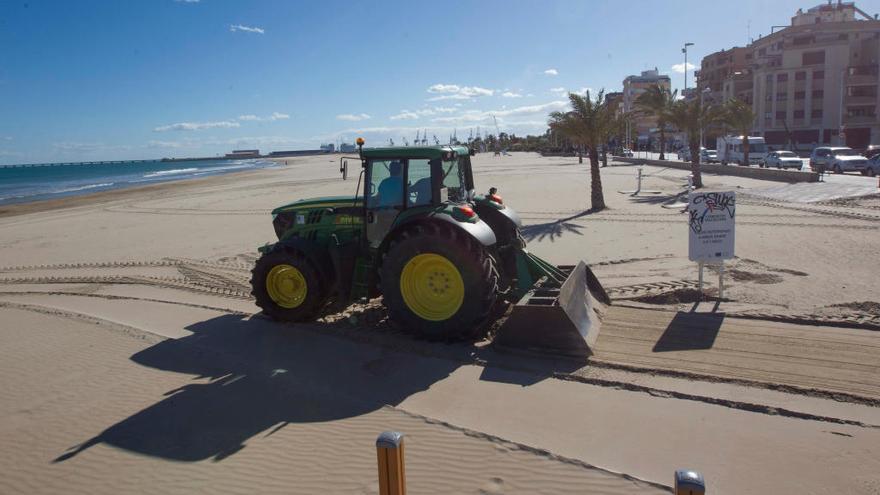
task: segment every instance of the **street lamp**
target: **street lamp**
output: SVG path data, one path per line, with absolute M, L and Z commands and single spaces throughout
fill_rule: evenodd
M 695 44 L 691 42 L 686 42 L 682 48 L 682 52 L 684 55 L 684 90 L 687 90 L 687 70 L 688 72 L 687 63 L 687 48 Z

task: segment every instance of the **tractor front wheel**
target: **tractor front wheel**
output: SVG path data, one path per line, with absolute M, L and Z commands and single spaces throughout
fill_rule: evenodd
M 296 251 L 277 250 L 264 254 L 256 263 L 251 277 L 252 292 L 257 304 L 265 314 L 276 320 L 300 322 L 314 320 L 326 301 L 322 282 L 310 260 Z
M 393 322 L 405 330 L 428 340 L 458 340 L 476 337 L 485 329 L 485 324 L 496 301 L 498 289 L 498 273 L 493 259 L 477 241 L 463 231 L 440 224 L 416 225 L 402 232 L 390 245 L 384 256 L 380 272 L 383 300 Z

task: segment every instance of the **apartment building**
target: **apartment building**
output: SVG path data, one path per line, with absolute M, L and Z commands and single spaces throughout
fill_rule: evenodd
M 720 102 L 724 100 L 724 85 L 729 79 L 736 78 L 740 79 L 747 67 L 747 62 L 752 49 L 745 47 L 733 47 L 733 48 L 716 52 L 706 56 L 702 60 L 700 69 L 695 72 L 697 83 L 695 94 L 702 94 L 705 101 Z M 740 83 L 740 93 L 748 85 Z M 748 89 L 751 89 L 749 78 Z
M 626 77 L 623 81 L 623 111 L 630 114 L 636 110 L 635 102 L 639 95 L 645 92 L 648 88 L 659 84 L 667 89 L 671 89 L 671 80 L 669 76 L 660 74 L 657 68 L 642 72 L 639 76 L 633 75 Z M 656 118 L 649 116 L 636 114 L 631 123 L 634 127 L 640 143 L 645 143 L 649 141 L 652 130 L 657 129 L 657 123 Z
M 839 1 L 796 12 L 789 26 L 757 39 L 745 48 L 718 52 L 704 58 L 700 72 L 699 85 L 720 92 L 719 102 L 735 97 L 752 104 L 757 117 L 753 133 L 764 136 L 769 145 L 785 146 L 790 143 L 805 149 L 820 144 L 845 145 L 861 149 L 872 143 L 880 143 L 880 119 L 878 115 L 878 70 L 880 66 L 880 21 L 857 8 L 854 3 Z

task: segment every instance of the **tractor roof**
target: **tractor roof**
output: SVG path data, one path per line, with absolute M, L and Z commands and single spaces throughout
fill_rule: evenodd
M 396 147 L 364 148 L 362 154 L 364 158 L 412 158 L 435 159 L 442 159 L 444 154 L 453 151 L 464 155 L 468 154 L 468 148 L 464 146 L 414 146 L 410 147 Z

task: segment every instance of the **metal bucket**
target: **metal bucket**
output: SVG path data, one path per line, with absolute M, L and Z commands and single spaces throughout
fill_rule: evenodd
M 514 305 L 510 313 L 498 330 L 493 343 L 501 348 L 512 348 L 544 353 L 577 357 L 585 357 L 590 355 L 598 337 L 605 306 L 610 303 L 610 299 L 598 280 L 584 261 L 573 267 L 559 266 L 558 270 L 569 273 L 561 285 L 551 278 L 542 278 Z

